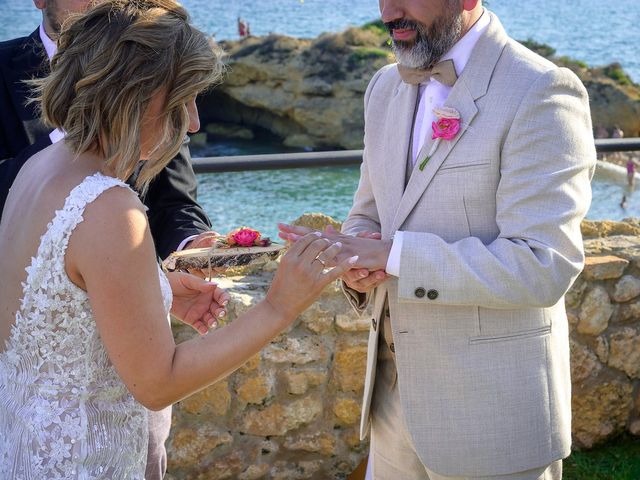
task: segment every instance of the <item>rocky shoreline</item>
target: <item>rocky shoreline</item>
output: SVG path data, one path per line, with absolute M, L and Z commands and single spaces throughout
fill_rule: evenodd
M 363 115 L 363 95 L 369 80 L 379 68 L 395 61 L 388 44 L 388 33 L 378 21 L 359 28 L 351 28 L 339 33 L 324 34 L 314 39 L 300 39 L 279 35 L 245 38 L 241 40 L 220 42 L 227 53 L 228 71 L 223 83 L 199 99 L 200 112 L 204 127 L 197 141 L 203 142 L 217 138 L 242 138 L 250 140 L 254 131 L 262 129 L 281 139 L 284 146 L 313 149 L 362 149 Z M 557 56 L 551 47 L 526 40 L 525 45 L 559 65 L 568 67 L 578 75 L 589 92 L 595 135 L 599 137 L 609 136 L 619 127 L 627 137 L 640 136 L 640 86 L 632 82 L 618 64 L 592 68 L 579 61 Z

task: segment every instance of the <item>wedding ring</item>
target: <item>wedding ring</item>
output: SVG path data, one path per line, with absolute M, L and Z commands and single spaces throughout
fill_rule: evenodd
M 318 257 L 317 257 L 314 259 L 318 261 L 323 265 L 321 266 L 326 267 L 326 265 L 324 261 Z

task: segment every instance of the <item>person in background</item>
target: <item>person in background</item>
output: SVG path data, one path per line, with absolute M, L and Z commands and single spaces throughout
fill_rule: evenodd
M 248 36 L 249 34 L 249 26 L 247 22 L 239 16 L 237 19 L 238 32 L 238 36 L 239 34 L 240 38 L 244 38 Z
M 325 231 L 325 237 L 342 242 L 342 255 L 360 255 L 357 264 L 343 278 L 344 289 L 356 310 L 369 314 L 371 322 L 361 425 L 362 438 L 371 426 L 370 456 L 374 480 L 560 480 L 563 459 L 571 453 L 571 393 L 568 324 L 563 297 L 583 267 L 584 257 L 580 225 L 591 201 L 590 183 L 596 160 L 587 91 L 572 71 L 554 65 L 508 37 L 498 18 L 477 0 L 379 0 L 381 16 L 390 33 L 397 62 L 376 72 L 365 93 L 364 153 L 359 185 L 350 211 L 342 227 L 343 235 Z M 295 242 L 307 229 L 281 225 L 281 237 Z
M 178 152 L 187 131 L 196 132 L 200 126 L 195 101 L 197 94 L 221 78 L 220 54 L 210 40 L 189 23 L 186 10 L 174 0 L 112 0 L 96 2 L 87 12 L 64 24 L 48 77 L 35 81 L 46 125 L 65 131 L 64 138 L 33 155 L 21 168 L 7 199 L 0 227 L 0 251 L 12 253 L 0 257 L 0 457 L 0 479 L 124 479 L 161 478 L 163 472 L 149 463 L 149 410 L 159 411 L 231 373 L 287 327 L 319 296 L 325 286 L 347 270 L 357 258 L 347 260 L 330 272 L 324 272 L 323 263 L 334 263 L 341 246 L 311 234 L 291 248 L 282 259 L 265 299 L 219 331 L 175 345 L 169 322 L 170 313 L 205 334 L 216 319 L 224 315 L 229 296 L 215 284 L 183 272 L 164 273 L 158 266 L 146 211 L 137 194 L 123 182 L 138 168 L 135 186 L 142 193 Z
M 624 133 L 622 129 L 617 125 L 615 125 L 612 131 L 611 138 L 624 138 Z

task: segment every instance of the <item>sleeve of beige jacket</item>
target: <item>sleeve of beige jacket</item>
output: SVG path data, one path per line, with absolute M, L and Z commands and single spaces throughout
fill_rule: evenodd
M 364 140 L 363 160 L 361 167 L 359 184 L 355 193 L 353 205 L 345 221 L 342 226 L 342 232 L 350 235 L 354 235 L 362 231 L 380 232 L 380 222 L 375 199 L 371 187 L 368 170 L 366 136 Z M 351 289 L 341 282 L 342 289 L 350 303 L 357 312 L 362 313 L 367 307 L 372 292 L 364 294 Z M 385 69 L 383 68 L 374 75 L 367 88 L 364 98 L 364 106 L 365 118 L 370 96 L 373 89 L 377 81 Z
M 496 219 L 500 234 L 489 245 L 472 236 L 449 244 L 434 234 L 419 232 L 405 232 L 400 264 L 399 301 L 438 304 L 477 305 L 491 308 L 544 307 L 554 305 L 564 295 L 583 267 L 584 258 L 580 224 L 589 207 L 591 199 L 590 181 L 595 167 L 595 153 L 587 93 L 584 87 L 573 73 L 561 68 L 548 71 L 537 79 L 522 100 L 501 150 L 501 175 L 496 194 Z M 418 287 L 437 290 L 438 296 L 429 295 L 419 298 L 414 294 Z

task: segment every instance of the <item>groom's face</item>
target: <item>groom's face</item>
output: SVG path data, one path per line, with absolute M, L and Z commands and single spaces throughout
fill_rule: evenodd
M 463 29 L 462 4 L 461 0 L 379 0 L 381 18 L 389 30 L 391 36 L 393 49 L 399 63 L 409 67 L 418 68 L 430 68 L 451 48 L 460 37 Z

